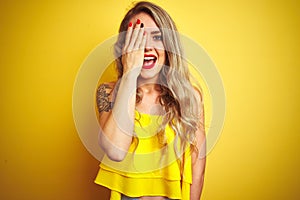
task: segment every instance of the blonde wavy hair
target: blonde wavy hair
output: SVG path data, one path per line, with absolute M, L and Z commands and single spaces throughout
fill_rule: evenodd
M 184 54 L 183 49 L 175 23 L 166 11 L 160 7 L 152 3 L 143 1 L 135 4 L 127 13 L 121 23 L 119 30 L 119 37 L 114 47 L 114 51 L 116 59 L 116 65 L 118 73 L 118 79 L 122 78 L 123 73 L 122 58 L 122 49 L 125 42 L 125 36 L 130 19 L 137 14 L 143 12 L 150 15 L 161 31 L 166 54 L 166 62 L 160 73 L 159 84 L 161 93 L 159 97 L 159 103 L 163 106 L 165 113 L 162 120 L 161 129 L 158 133 L 161 142 L 166 146 L 166 136 L 163 130 L 167 124 L 175 131 L 174 149 L 178 158 L 185 152 L 186 148 L 190 146 L 192 150 L 198 151 L 196 147 L 196 138 L 195 133 L 199 124 L 199 103 L 197 100 L 195 93 L 195 89 L 191 83 L 190 79 L 191 75 L 188 68 L 187 64 L 184 59 Z M 141 91 L 137 88 L 137 103 L 141 102 L 142 96 Z

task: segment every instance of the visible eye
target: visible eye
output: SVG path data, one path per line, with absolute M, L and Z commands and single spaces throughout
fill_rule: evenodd
M 153 36 L 153 39 L 156 41 L 162 41 L 162 35 L 157 35 Z

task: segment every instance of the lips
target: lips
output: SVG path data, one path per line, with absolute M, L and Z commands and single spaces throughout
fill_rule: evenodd
M 157 59 L 158 58 L 154 55 L 150 54 L 145 54 L 144 56 L 144 60 L 143 67 L 141 68 L 146 69 L 150 69 L 154 67 L 156 63 Z

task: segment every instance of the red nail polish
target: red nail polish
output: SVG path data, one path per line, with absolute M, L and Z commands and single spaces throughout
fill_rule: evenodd
M 130 22 L 128 26 L 131 27 L 132 27 L 132 22 Z
M 137 22 L 135 23 L 140 24 L 141 20 L 140 22 L 140 19 L 137 19 Z

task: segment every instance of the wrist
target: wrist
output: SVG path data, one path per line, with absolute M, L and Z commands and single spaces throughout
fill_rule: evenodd
M 137 69 L 139 68 L 135 68 L 133 69 L 132 69 L 128 71 L 124 71 L 122 77 L 122 79 L 127 80 L 133 81 L 134 80 L 136 81 L 138 77 L 140 74 L 140 70 Z

